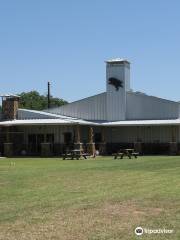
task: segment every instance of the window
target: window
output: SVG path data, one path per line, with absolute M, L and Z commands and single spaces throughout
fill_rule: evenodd
M 50 143 L 54 143 L 54 134 L 47 134 L 46 137 L 46 142 Z
M 72 133 L 70 132 L 65 132 L 64 135 L 64 142 L 65 144 L 69 144 L 72 143 Z

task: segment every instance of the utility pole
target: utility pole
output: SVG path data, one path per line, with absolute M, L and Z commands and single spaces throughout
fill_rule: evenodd
M 48 99 L 48 110 L 50 107 L 50 82 L 48 82 L 48 94 L 47 99 L 48 97 L 47 101 Z

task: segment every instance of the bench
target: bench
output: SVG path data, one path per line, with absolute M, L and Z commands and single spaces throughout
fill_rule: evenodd
M 63 158 L 63 160 L 67 159 L 68 158 L 72 159 L 72 154 L 70 153 L 65 153 L 67 154 L 62 154 Z
M 115 154 L 113 154 L 115 160 L 116 159 L 119 157 L 121 158 L 119 159 L 123 159 L 124 156 L 127 156 L 130 160 L 133 155 L 135 159 L 136 158 L 140 155 L 139 154 L 138 152 L 134 152 L 134 149 L 125 149 L 124 151 L 122 150 L 119 152 Z
M 90 156 L 90 154 L 86 153 L 82 153 L 81 155 L 84 159 L 88 159 L 86 158 Z
M 84 157 L 82 158 L 87 159 L 88 155 L 89 156 L 91 155 L 87 153 L 77 153 L 72 152 L 68 153 L 62 154 L 63 158 L 63 160 L 68 159 L 74 160 L 75 159 L 79 160 L 79 158 Z
M 117 159 L 119 157 L 122 159 L 124 155 L 125 154 L 120 152 L 115 154 L 114 155 L 114 159 Z
M 138 152 L 133 152 L 132 155 L 133 156 L 136 158 L 140 155 L 139 154 Z

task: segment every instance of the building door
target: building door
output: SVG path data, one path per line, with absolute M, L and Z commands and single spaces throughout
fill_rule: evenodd
M 44 135 L 42 134 L 29 134 L 28 137 L 29 150 L 30 154 L 40 154 L 41 148 L 41 143 L 45 142 L 44 141 Z
M 49 143 L 50 143 L 51 152 L 55 153 L 54 152 L 54 134 L 46 134 L 46 142 Z
M 45 142 L 44 141 L 44 135 L 42 134 L 38 134 L 36 135 L 37 139 L 37 153 L 40 154 L 41 150 L 41 143 Z

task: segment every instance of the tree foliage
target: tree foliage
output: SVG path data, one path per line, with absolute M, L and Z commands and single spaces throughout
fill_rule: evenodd
M 37 110 L 41 110 L 49 108 L 48 107 L 48 99 L 46 95 L 40 95 L 39 92 L 35 91 L 32 91 L 28 92 L 23 92 L 20 94 L 18 94 L 20 97 L 19 107 L 22 108 Z M 61 106 L 68 103 L 64 100 L 63 99 L 55 98 L 51 96 L 50 101 L 50 106 L 52 107 L 56 107 Z

